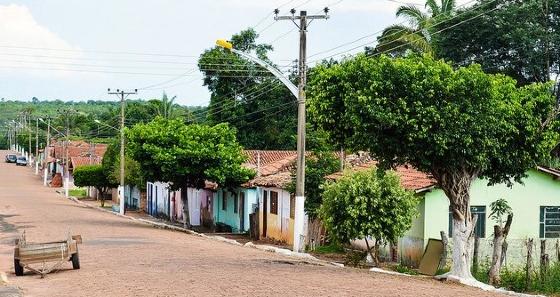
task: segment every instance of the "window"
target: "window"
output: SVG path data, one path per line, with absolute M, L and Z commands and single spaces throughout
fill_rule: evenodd
M 480 238 L 485 238 L 485 231 L 486 225 L 485 227 L 486 219 L 486 206 L 471 206 L 470 210 L 472 215 L 477 217 L 477 223 L 475 227 L 475 235 Z M 453 230 L 453 226 L 452 222 L 453 218 L 452 216 L 452 212 L 450 210 L 449 215 L 449 225 L 448 232 L 449 232 L 448 236 L 452 238 Z
M 227 211 L 227 193 L 225 192 L 223 192 L 222 199 L 222 209 L 223 211 Z
M 278 214 L 278 193 L 274 191 L 270 191 L 270 213 L 273 214 Z
M 238 213 L 238 196 L 236 195 L 235 194 L 233 198 L 234 206 L 234 213 Z
M 546 206 L 540 206 L 540 238 L 560 238 L 560 207 Z
M 296 195 L 292 194 L 290 196 L 290 218 L 294 219 L 295 217 L 295 196 Z

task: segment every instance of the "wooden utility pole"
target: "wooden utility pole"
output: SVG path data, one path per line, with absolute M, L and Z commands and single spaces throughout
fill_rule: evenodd
M 305 93 L 307 69 L 306 62 L 307 29 L 310 22 L 316 19 L 328 19 L 329 8 L 324 9 L 325 14 L 321 15 L 307 15 L 307 11 L 301 11 L 299 16 L 295 16 L 296 10 L 291 8 L 291 15 L 283 16 L 279 16 L 279 10 L 275 9 L 275 20 L 288 20 L 294 22 L 299 29 L 300 36 L 299 49 L 299 74 L 298 97 L 298 116 L 297 139 L 297 158 L 295 203 L 294 242 L 293 250 L 296 252 L 302 252 L 304 244 L 304 222 L 305 182 L 305 150 L 306 128 L 306 112 L 305 107 L 306 95 Z M 296 20 L 299 20 L 299 25 L 297 25 Z
M 121 215 L 125 214 L 124 190 L 125 182 L 125 142 L 124 138 L 125 108 L 125 99 L 128 95 L 137 94 L 137 88 L 133 92 L 116 89 L 116 92 L 111 92 L 111 89 L 108 89 L 108 94 L 114 95 L 118 95 L 120 97 L 121 107 L 120 132 L 120 175 L 119 198 L 119 211 Z

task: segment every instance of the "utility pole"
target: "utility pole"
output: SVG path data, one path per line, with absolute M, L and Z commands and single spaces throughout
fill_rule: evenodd
M 44 171 L 43 182 L 44 186 L 47 186 L 48 179 L 49 163 L 47 162 L 50 155 L 49 153 L 50 143 L 50 117 L 47 117 L 47 126 L 46 143 L 44 151 L 44 161 L 45 166 L 43 170 Z
M 39 171 L 38 170 L 39 161 L 38 160 L 39 152 L 38 154 L 39 148 L 38 138 L 39 132 L 38 128 L 39 122 L 39 118 L 37 118 L 36 120 L 36 124 L 35 143 L 35 175 L 38 175 Z
M 295 205 L 294 232 L 294 245 L 293 250 L 296 252 L 302 252 L 304 245 L 304 219 L 305 213 L 304 209 L 305 197 L 305 150 L 306 128 L 306 112 L 305 107 L 306 95 L 305 93 L 307 68 L 306 63 L 306 37 L 308 25 L 315 19 L 329 19 L 329 9 L 325 6 L 323 15 L 307 15 L 307 11 L 301 11 L 299 16 L 295 16 L 296 10 L 291 8 L 291 15 L 285 16 L 279 16 L 279 10 L 275 8 L 275 20 L 288 20 L 293 22 L 299 29 L 300 36 L 299 53 L 299 70 L 298 101 L 298 116 L 297 139 L 297 161 L 296 182 Z M 295 22 L 299 19 L 299 25 Z
M 66 135 L 65 156 L 64 175 L 64 179 L 65 197 L 69 197 L 69 132 L 70 134 L 69 127 L 69 116 L 67 113 L 65 122 L 66 126 Z
M 108 89 L 108 94 L 113 95 L 117 95 L 120 97 L 121 107 L 120 135 L 120 184 L 118 192 L 119 194 L 119 213 L 124 216 L 125 212 L 124 189 L 125 185 L 125 142 L 124 138 L 125 108 L 125 98 L 129 95 L 137 94 L 137 88 L 133 92 L 116 89 L 116 92 L 111 92 L 111 89 Z

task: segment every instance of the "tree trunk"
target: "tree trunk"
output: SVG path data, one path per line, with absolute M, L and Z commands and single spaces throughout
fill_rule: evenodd
M 500 276 L 501 266 L 503 262 L 504 257 L 503 253 L 504 249 L 505 238 L 507 237 L 512 221 L 512 214 L 509 214 L 506 223 L 504 227 L 497 225 L 494 226 L 493 252 L 491 267 L 489 271 L 489 284 L 496 286 L 500 284 L 501 280 Z M 506 249 L 507 251 L 507 244 L 505 244 Z
M 374 247 L 370 247 L 367 237 L 364 239 L 366 244 L 367 250 L 369 254 L 374 262 L 374 265 L 377 267 L 379 267 L 379 262 L 377 256 L 377 252 L 372 252 L 373 249 L 377 249 L 375 248 L 378 247 L 377 239 Z
M 474 225 L 470 210 L 470 198 L 469 193 L 471 184 L 478 174 L 478 170 L 465 167 L 459 167 L 452 170 L 448 168 L 433 168 L 432 174 L 450 201 L 450 210 L 452 213 L 452 224 L 453 228 L 452 240 L 453 244 L 452 251 L 452 266 L 449 275 L 459 279 L 473 279 L 471 271 L 471 260 L 472 250 L 474 243 L 473 237 Z
M 451 275 L 461 278 L 469 279 L 473 277 L 471 273 L 471 252 L 470 248 L 471 246 L 470 242 L 473 226 L 471 219 L 453 217 L 453 237 L 452 258 L 453 262 L 452 264 Z

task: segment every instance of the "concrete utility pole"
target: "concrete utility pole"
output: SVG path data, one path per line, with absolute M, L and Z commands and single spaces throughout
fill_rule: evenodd
M 45 166 L 43 169 L 43 182 L 44 186 L 47 186 L 48 179 L 48 175 L 49 167 L 47 161 L 50 155 L 49 153 L 50 141 L 50 117 L 47 117 L 47 123 L 46 121 L 47 126 L 46 139 L 46 143 L 43 155 L 44 155 Z M 45 121 L 41 118 L 40 120 L 45 123 Z
M 38 138 L 39 132 L 38 128 L 39 122 L 39 118 L 37 118 L 36 121 L 36 125 L 35 144 L 35 175 L 38 175 L 39 171 L 38 170 L 39 161 L 38 160 L 39 152 L 38 154 L 39 148 Z
M 65 197 L 69 197 L 69 140 L 69 132 L 70 134 L 69 127 L 69 116 L 67 113 L 66 120 L 66 139 L 65 152 L 64 179 Z
M 120 184 L 118 192 L 119 194 L 119 213 L 124 216 L 125 212 L 124 189 L 125 183 L 125 139 L 124 133 L 125 113 L 125 97 L 133 94 L 137 94 L 137 88 L 133 92 L 116 89 L 116 92 L 111 92 L 111 89 L 108 89 L 108 94 L 114 95 L 118 95 L 120 97 L 121 105 L 121 110 L 120 133 Z
M 279 16 L 279 10 L 275 9 L 275 20 L 291 20 L 299 29 L 300 36 L 299 53 L 299 72 L 298 101 L 298 116 L 297 139 L 297 164 L 296 181 L 294 231 L 294 245 L 293 250 L 297 252 L 302 252 L 304 245 L 304 227 L 305 179 L 305 148 L 306 126 L 306 112 L 305 107 L 306 95 L 305 93 L 307 68 L 306 63 L 306 37 L 308 25 L 315 19 L 329 19 L 329 9 L 325 7 L 323 15 L 307 15 L 307 11 L 301 11 L 299 16 L 295 16 L 296 10 L 291 8 L 291 15 L 285 16 Z M 299 25 L 297 25 L 296 20 L 299 20 Z

